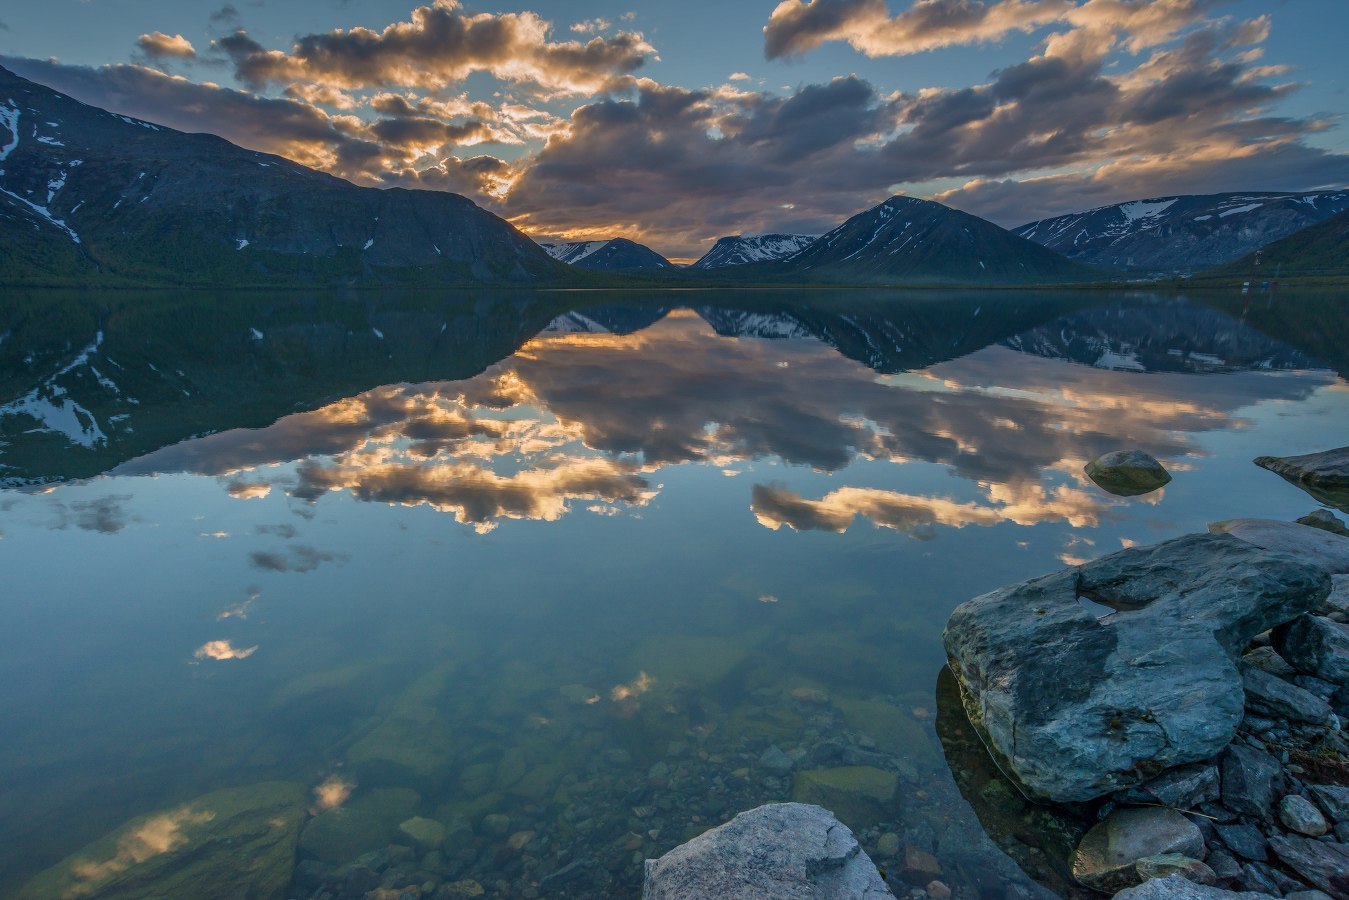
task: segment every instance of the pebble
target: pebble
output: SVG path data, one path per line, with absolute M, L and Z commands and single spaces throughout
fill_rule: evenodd
M 1278 813 L 1280 821 L 1289 829 L 1304 835 L 1315 837 L 1326 834 L 1329 829 L 1326 820 L 1318 808 L 1306 798 L 1296 794 L 1287 794 L 1280 803 Z

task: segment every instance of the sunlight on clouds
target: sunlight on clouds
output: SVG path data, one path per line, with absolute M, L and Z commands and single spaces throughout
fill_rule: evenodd
M 220 661 L 245 659 L 251 656 L 258 650 L 257 646 L 242 649 L 234 647 L 230 641 L 224 640 L 216 640 L 208 642 L 197 649 L 194 653 L 194 657 L 199 660 L 208 659 Z
M 356 786 L 354 782 L 346 779 L 339 775 L 333 774 L 313 789 L 314 803 L 311 812 L 316 815 L 321 812 L 341 807 L 351 796 Z
M 639 696 L 648 692 L 656 680 L 642 670 L 637 677 L 631 682 L 613 687 L 610 692 L 610 697 L 614 702 L 618 702 Z

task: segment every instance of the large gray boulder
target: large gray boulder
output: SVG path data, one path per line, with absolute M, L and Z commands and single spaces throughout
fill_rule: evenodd
M 1115 894 L 1113 900 L 1277 900 L 1275 895 L 1252 892 L 1236 892 L 1214 887 L 1197 884 L 1177 874 L 1169 877 L 1149 880 L 1140 885 L 1123 890 Z
M 969 717 L 1000 764 L 1033 797 L 1061 802 L 1085 801 L 1143 782 L 1168 768 L 1213 757 L 1231 741 L 1243 714 L 1244 695 L 1234 656 L 1256 635 L 1313 609 L 1330 593 L 1330 577 L 1315 567 L 1227 536 L 1191 535 L 1150 547 L 1129 549 L 1081 566 L 986 594 L 960 605 L 950 618 L 942 638 Z M 1078 598 L 1116 610 L 1099 620 Z
M 1207 527 L 1212 534 L 1229 534 L 1253 545 L 1270 551 L 1287 553 L 1303 561 L 1321 568 L 1331 574 L 1349 574 L 1349 538 L 1320 529 L 1293 522 L 1265 519 L 1243 518 L 1212 523 Z
M 797 803 L 768 804 L 748 811 L 653 860 L 646 860 L 643 900 L 757 900 L 769 897 L 779 900 L 874 900 L 893 897 L 874 863 L 861 848 L 852 832 L 822 807 Z
M 1306 615 L 1275 631 L 1274 637 L 1280 652 L 1297 670 L 1340 685 L 1349 684 L 1349 626 L 1318 616 Z
M 1274 472 L 1302 488 L 1317 499 L 1331 504 L 1349 512 L 1349 446 L 1319 453 L 1288 457 L 1261 456 L 1255 459 L 1255 464 Z

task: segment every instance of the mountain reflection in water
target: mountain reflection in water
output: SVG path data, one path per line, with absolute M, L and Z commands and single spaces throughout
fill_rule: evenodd
M 1058 888 L 1066 825 L 1020 834 L 1024 812 L 979 765 L 938 681 L 941 627 L 952 608 L 972 595 L 1137 543 L 1151 543 L 1233 515 L 1298 516 L 1315 502 L 1249 460 L 1349 443 L 1349 398 L 1342 299 L 1307 295 L 1257 303 L 1109 294 L 942 293 L 616 294 L 555 293 L 386 298 L 25 296 L 0 307 L 0 543 L 7 627 L 0 635 L 0 713 L 10 725 L 0 751 L 0 895 L 75 853 L 45 884 L 134 875 L 117 848 L 197 801 L 237 816 L 302 795 L 297 894 L 317 891 L 316 873 L 409 838 L 398 826 L 421 816 L 447 828 L 446 849 L 415 857 L 437 880 L 473 879 L 501 895 L 637 896 L 641 862 L 749 805 L 825 793 L 872 854 L 907 845 L 935 854 L 951 887 L 994 897 L 1033 890 L 1026 873 Z M 1120 447 L 1144 448 L 1176 474 L 1165 490 L 1130 500 L 1100 492 L 1081 471 L 1088 459 Z M 185 820 L 146 872 L 211 862 L 173 859 L 236 820 Z M 839 794 L 840 771 L 867 770 L 872 795 Z M 502 835 L 484 824 L 494 814 L 509 819 Z

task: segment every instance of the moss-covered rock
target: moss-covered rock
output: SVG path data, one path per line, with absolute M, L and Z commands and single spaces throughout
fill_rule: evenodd
M 851 828 L 859 830 L 873 826 L 877 822 L 887 818 L 889 809 L 896 796 L 898 779 L 895 773 L 868 766 L 853 766 L 797 772 L 793 782 L 792 801 L 822 806 Z
M 102 900 L 190 897 L 207 900 L 245 896 L 259 900 L 281 900 L 290 882 L 298 836 L 305 814 L 305 789 L 291 782 L 269 782 L 214 792 L 169 809 L 138 817 L 35 877 L 18 893 L 21 900 L 73 900 L 96 897 Z
M 939 758 L 928 732 L 914 717 L 911 711 L 904 711 L 888 703 L 876 700 L 839 699 L 834 702 L 850 728 L 872 738 L 885 753 L 907 759 L 923 771 L 930 771 L 938 766 Z
M 382 847 L 399 837 L 398 826 L 412 816 L 421 798 L 413 790 L 397 788 L 370 791 L 344 806 L 326 811 L 310 820 L 300 834 L 299 848 L 303 854 L 337 865 L 348 862 L 368 851 Z

